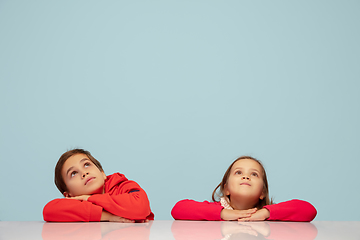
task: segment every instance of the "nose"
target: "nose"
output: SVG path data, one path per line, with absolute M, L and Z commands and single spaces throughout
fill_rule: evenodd
M 82 178 L 86 178 L 84 177 L 89 174 L 88 172 L 84 172 L 82 175 Z
M 251 179 L 247 176 L 243 176 L 242 179 L 250 180 Z

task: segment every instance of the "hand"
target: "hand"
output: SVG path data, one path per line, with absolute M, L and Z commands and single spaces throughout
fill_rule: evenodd
M 133 223 L 136 221 L 129 219 L 118 216 L 115 215 L 108 212 L 104 210 L 103 209 L 101 217 L 101 221 L 117 222 L 126 223 Z
M 65 197 L 68 199 L 73 199 L 83 201 L 87 201 L 88 199 L 91 195 L 78 195 L 80 196 L 70 197 Z
M 252 216 L 258 210 L 255 208 L 251 208 L 253 209 L 243 210 L 235 210 L 223 209 L 221 212 L 221 218 L 224 220 L 236 220 L 244 218 L 248 218 Z
M 265 208 L 263 208 L 259 210 L 252 214 L 248 217 L 240 218 L 238 220 L 239 222 L 246 221 L 263 221 L 270 217 L 270 211 Z
M 114 222 L 127 223 L 135 223 L 135 221 L 133 220 L 121 217 L 120 216 L 112 215 L 109 219 L 108 221 L 110 222 Z

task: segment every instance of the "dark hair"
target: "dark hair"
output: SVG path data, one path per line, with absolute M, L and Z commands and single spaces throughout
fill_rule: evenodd
M 238 158 L 228 167 L 228 168 L 225 173 L 222 180 L 219 185 L 215 188 L 212 195 L 212 199 L 215 203 L 216 199 L 214 198 L 216 197 L 220 198 L 226 196 L 225 191 L 225 185 L 227 184 L 230 174 L 231 169 L 232 167 L 237 161 L 245 159 L 250 159 L 257 162 L 261 167 L 262 168 L 263 184 L 264 182 L 263 188 L 263 192 L 265 196 L 263 199 L 259 200 L 258 204 L 255 206 L 259 209 L 263 208 L 266 204 L 267 205 L 273 204 L 273 202 L 269 197 L 268 183 L 266 173 L 262 163 L 258 160 L 255 158 L 248 156 L 242 156 Z M 217 190 L 220 186 L 220 192 L 218 195 Z
M 102 167 L 99 161 L 94 158 L 90 153 L 90 152 L 83 149 L 74 149 L 64 153 L 59 159 L 56 165 L 55 170 L 55 176 L 54 178 L 55 184 L 61 193 L 63 193 L 67 191 L 67 187 L 62 176 L 62 170 L 63 166 L 67 159 L 74 155 L 79 154 L 86 154 L 90 161 L 92 161 L 95 165 L 100 171 L 104 172 Z

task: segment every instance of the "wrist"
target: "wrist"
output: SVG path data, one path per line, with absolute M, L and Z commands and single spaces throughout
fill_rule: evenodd
M 225 221 L 234 220 L 237 218 L 234 214 L 234 210 L 226 209 L 225 208 L 223 209 L 222 210 L 220 215 L 222 220 L 227 220 Z
M 262 210 L 264 214 L 265 220 L 269 218 L 270 216 L 270 211 L 266 208 L 264 208 L 260 209 Z
M 110 221 L 110 220 L 112 214 L 104 210 L 103 210 L 101 214 L 101 221 Z
M 225 208 L 221 210 L 220 216 L 222 220 L 228 220 L 226 219 L 227 217 L 227 208 L 226 210 Z

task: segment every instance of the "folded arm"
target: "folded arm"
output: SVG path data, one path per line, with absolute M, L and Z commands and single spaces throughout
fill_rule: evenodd
M 61 199 L 55 199 L 46 204 L 43 210 L 43 216 L 45 221 L 62 222 L 84 222 L 97 221 L 101 221 L 101 217 L 103 209 L 102 207 L 96 205 L 86 201 L 81 201 L 73 199 L 68 199 L 65 198 Z
M 180 201 L 176 203 L 171 212 L 172 215 L 175 220 L 203 220 L 216 221 L 221 220 L 221 212 L 223 208 L 221 205 L 215 202 L 210 202 L 206 201 L 202 202 L 198 202 L 193 200 L 186 199 Z
M 308 202 L 301 200 L 296 199 L 288 201 L 287 201 L 276 204 L 268 205 L 264 207 L 264 208 L 268 209 L 270 213 L 270 217 L 266 220 L 288 221 L 310 222 L 314 219 L 317 214 L 317 212 L 314 206 Z
M 70 198 L 56 199 L 51 201 L 44 207 L 43 216 L 45 221 L 68 222 L 79 222 L 83 221 L 87 222 L 92 221 L 126 221 L 123 219 L 130 220 L 153 220 L 155 216 L 151 213 L 149 201 L 145 192 L 135 181 L 125 181 L 115 188 L 110 189 L 109 193 L 89 195 L 83 195 Z
M 115 215 L 131 219 L 146 219 L 151 213 L 150 204 L 147 196 L 145 192 L 136 182 L 132 181 L 127 181 L 120 184 L 119 188 L 112 190 L 108 193 L 100 194 L 95 194 L 89 197 L 87 201 L 101 207 L 106 211 Z

